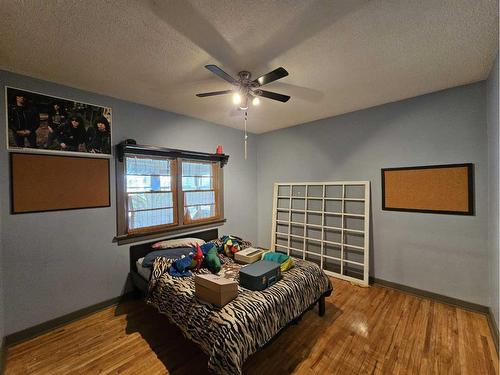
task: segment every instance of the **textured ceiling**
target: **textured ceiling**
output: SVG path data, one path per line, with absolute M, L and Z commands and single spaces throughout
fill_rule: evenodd
M 234 111 L 230 96 L 197 98 L 194 93 L 230 89 L 230 85 L 214 76 L 202 66 L 213 63 L 234 75 L 241 70 L 250 70 L 255 77 L 282 65 L 290 72 L 289 76 L 264 88 L 289 95 L 293 98 L 286 104 L 263 99 L 260 106 L 249 109 L 249 131 L 260 133 L 486 79 L 497 50 L 498 13 L 496 0 L 421 0 L 417 1 L 361 0 L 308 0 L 259 0 L 99 1 L 95 0 L 35 1 L 1 0 L 0 5 L 0 68 L 11 71 L 191 116 L 236 128 L 242 128 L 242 114 Z

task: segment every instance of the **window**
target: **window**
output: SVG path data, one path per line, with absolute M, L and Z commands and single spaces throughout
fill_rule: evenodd
M 227 155 L 208 154 L 132 145 L 119 145 L 118 150 L 117 179 L 117 240 L 127 242 L 133 237 L 158 237 L 168 232 L 183 232 L 198 226 L 224 223 L 223 209 L 222 167 L 227 160 Z
M 164 158 L 155 158 L 139 156 L 126 156 L 125 161 L 125 185 L 127 213 L 127 225 L 128 233 L 136 233 L 145 231 L 157 230 L 177 224 L 176 206 L 174 197 L 176 188 L 175 179 L 175 170 L 176 160 Z
M 217 183 L 217 166 L 215 163 L 190 161 L 182 161 L 182 184 L 184 215 L 184 224 L 193 223 L 213 219 L 218 217 Z

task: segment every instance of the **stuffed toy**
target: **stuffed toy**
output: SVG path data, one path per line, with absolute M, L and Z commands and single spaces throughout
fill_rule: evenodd
M 180 277 L 186 277 L 191 276 L 191 272 L 188 270 L 190 265 L 191 265 L 192 260 L 192 256 L 185 256 L 173 262 L 172 266 L 170 267 L 168 271 L 171 276 Z
M 197 272 L 200 268 L 202 264 L 204 256 L 199 244 L 197 244 L 196 247 L 196 252 L 197 253 L 193 254 L 192 259 L 196 261 L 196 270 Z
M 217 251 L 217 245 L 213 242 L 208 242 L 200 246 L 201 250 L 204 256 L 206 256 L 209 251 L 210 250 L 214 247 L 215 247 Z
M 233 257 L 235 253 L 248 247 L 252 245 L 249 242 L 245 241 L 238 237 L 232 236 L 226 236 L 228 235 L 221 237 L 222 246 L 221 247 L 220 251 L 224 253 L 225 255 L 229 257 Z
M 229 257 L 233 257 L 235 253 L 239 251 L 240 250 L 239 245 L 236 241 L 232 242 L 234 241 L 230 238 L 226 240 L 224 244 L 224 253 Z
M 190 254 L 191 262 L 191 263 L 188 268 L 191 270 L 195 269 L 197 266 L 197 261 L 193 259 L 192 258 L 193 254 Z
M 221 268 L 221 262 L 219 258 L 217 248 L 216 246 L 212 246 L 205 256 L 205 259 L 204 263 L 207 268 L 213 273 L 215 274 L 219 272 Z

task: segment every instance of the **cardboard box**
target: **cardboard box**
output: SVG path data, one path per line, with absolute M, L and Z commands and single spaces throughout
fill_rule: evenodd
M 234 258 L 238 263 L 247 264 L 253 263 L 259 260 L 261 260 L 261 258 L 264 252 L 263 250 L 254 248 L 250 247 L 244 250 L 241 250 L 235 253 Z
M 202 300 L 213 304 L 217 306 L 221 307 L 237 297 L 238 293 L 238 285 L 235 281 L 211 274 L 195 275 L 195 295 Z

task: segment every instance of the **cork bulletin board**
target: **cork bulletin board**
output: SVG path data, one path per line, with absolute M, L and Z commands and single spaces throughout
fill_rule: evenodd
M 474 215 L 474 186 L 473 163 L 461 164 L 392 168 L 382 169 L 382 209 L 387 210 L 446 214 L 469 215 Z
M 10 153 L 11 184 L 11 210 L 12 214 L 88 208 L 110 207 L 109 159 L 83 157 L 20 153 Z

